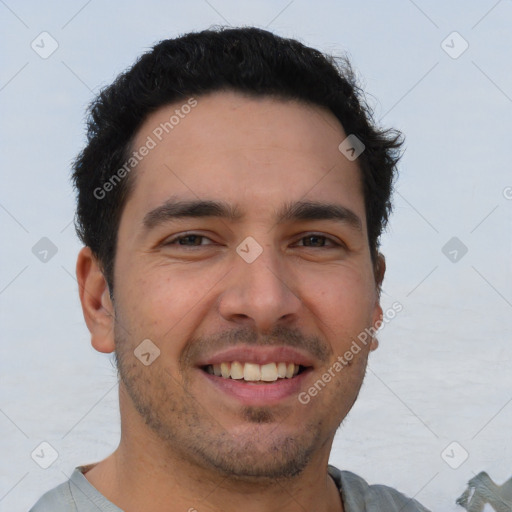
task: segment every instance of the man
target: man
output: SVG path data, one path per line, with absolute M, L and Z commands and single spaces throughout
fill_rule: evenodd
M 388 487 L 368 484 L 359 476 L 327 465 L 333 437 L 357 398 L 364 376 L 369 352 L 378 346 L 374 334 L 383 314 L 379 297 L 386 264 L 377 247 L 391 208 L 390 195 L 401 143 L 399 133 L 376 128 L 346 62 L 341 65 L 313 49 L 255 28 L 208 30 L 159 43 L 97 97 L 91 108 L 87 145 L 74 164 L 74 180 L 78 192 L 77 229 L 84 244 L 77 261 L 80 300 L 95 350 L 115 354 L 120 379 L 121 442 L 114 453 L 99 463 L 76 468 L 70 480 L 43 496 L 31 511 L 248 511 L 426 511 L 419 503 Z

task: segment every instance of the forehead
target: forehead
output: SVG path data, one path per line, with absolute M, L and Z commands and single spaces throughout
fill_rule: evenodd
M 261 212 L 270 204 L 295 201 L 300 198 L 341 202 L 345 206 L 358 207 L 360 216 L 364 218 L 361 174 L 357 161 L 348 161 L 337 148 L 347 136 L 337 118 L 327 109 L 294 101 L 262 97 L 250 97 L 232 92 L 217 92 L 162 107 L 148 117 L 135 137 L 132 149 L 138 151 L 145 146 L 149 148 L 136 167 L 133 191 L 126 207 L 138 206 L 139 216 L 169 199 L 169 197 L 220 199 Z

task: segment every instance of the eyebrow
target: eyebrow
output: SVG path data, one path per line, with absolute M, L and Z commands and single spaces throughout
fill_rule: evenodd
M 197 200 L 177 201 L 170 199 L 146 214 L 143 221 L 143 225 L 149 230 L 167 221 L 180 218 L 194 218 L 215 217 L 222 218 L 233 221 L 241 219 L 242 216 L 237 207 L 232 207 L 227 203 L 219 201 L 207 200 Z
M 212 217 L 225 219 L 231 221 L 238 221 L 242 219 L 243 215 L 239 208 L 222 201 L 206 200 L 190 200 L 184 201 L 169 199 L 169 200 L 147 213 L 144 218 L 143 224 L 146 229 L 150 230 L 163 223 L 180 218 L 201 218 Z M 299 201 L 285 204 L 276 214 L 277 224 L 294 221 L 332 220 L 345 223 L 358 231 L 362 232 L 362 220 L 351 210 L 338 204 L 313 201 Z
M 363 225 L 360 217 L 348 208 L 334 203 L 327 203 L 315 201 L 299 201 L 292 203 L 287 203 L 277 215 L 278 223 L 282 223 L 288 221 L 295 221 L 300 220 L 304 221 L 321 220 L 332 220 L 342 222 L 347 224 L 358 231 L 363 232 Z

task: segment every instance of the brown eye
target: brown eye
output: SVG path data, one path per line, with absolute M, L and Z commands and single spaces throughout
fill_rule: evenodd
M 316 235 L 311 235 L 309 236 L 301 238 L 304 242 L 304 246 L 321 247 L 325 246 L 326 238 L 327 237 Z
M 190 245 L 195 246 L 202 245 L 201 243 L 203 238 L 205 238 L 199 235 L 187 235 L 178 239 L 178 244 L 181 245 Z
M 207 241 L 212 241 L 206 236 L 194 233 L 177 236 L 169 240 L 163 245 L 170 246 L 198 247 L 212 244 L 205 242 Z
M 336 242 L 329 238 L 325 236 L 317 234 L 312 234 L 303 237 L 299 240 L 303 242 L 301 245 L 307 247 L 319 248 L 324 247 L 328 247 L 339 246 Z

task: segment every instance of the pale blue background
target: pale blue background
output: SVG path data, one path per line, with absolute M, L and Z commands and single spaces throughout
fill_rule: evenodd
M 73 276 L 78 244 L 73 229 L 74 194 L 69 181 L 70 162 L 84 143 L 84 109 L 93 96 L 156 41 L 216 24 L 255 24 L 329 52 L 350 54 L 378 118 L 406 132 L 407 141 L 390 229 L 382 240 L 389 267 L 383 290 L 385 308 L 398 299 L 405 308 L 382 332 L 380 349 L 371 356 L 369 370 L 360 397 L 336 438 L 331 462 L 374 482 L 394 486 L 435 510 L 462 510 L 453 503 L 473 475 L 485 469 L 498 484 L 511 477 L 512 371 L 512 259 L 512 188 L 510 131 L 512 112 L 512 0 L 428 2 L 424 0 L 360 1 L 240 1 L 214 0 L 121 2 L 79 1 L 18 2 L 0 1 L 1 65 L 0 69 L 1 149 L 0 217 L 2 236 L 0 279 L 1 386 L 0 397 L 0 510 L 26 511 L 41 493 L 65 479 L 76 465 L 100 460 L 115 448 L 119 435 L 115 372 L 108 356 L 98 354 L 90 347 Z M 50 443 L 60 455 L 50 468 L 43 470 L 32 459 L 30 453 L 43 441 Z M 41 59 L 30 44 L 42 31 L 48 31 L 60 46 L 48 59 Z M 458 31 L 470 46 L 458 59 L 452 59 L 440 45 L 451 32 Z M 455 440 L 470 454 L 468 460 L 453 470 L 440 455 Z M 41 237 L 49 237 L 59 250 L 49 262 L 41 263 L 30 250 Z M 468 247 L 468 253 L 456 264 L 448 260 L 440 249 L 455 235 Z

